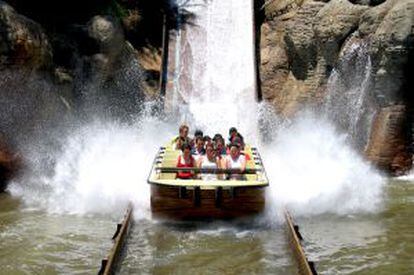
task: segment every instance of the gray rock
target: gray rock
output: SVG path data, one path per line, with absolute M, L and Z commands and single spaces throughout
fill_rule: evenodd
M 94 17 L 89 21 L 87 25 L 88 35 L 97 42 L 100 48 L 100 52 L 108 55 L 115 56 L 120 53 L 125 42 L 123 30 L 120 24 L 113 18 L 109 16 L 101 16 L 99 15 Z
M 358 29 L 358 25 L 360 20 L 360 16 L 369 8 L 365 6 L 354 5 L 346 0 L 332 0 L 323 7 L 315 18 L 315 25 L 314 27 L 316 35 L 318 39 L 320 50 L 327 66 L 334 66 L 337 60 L 341 48 L 347 37 Z

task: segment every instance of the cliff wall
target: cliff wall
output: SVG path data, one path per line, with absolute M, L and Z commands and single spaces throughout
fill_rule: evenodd
M 412 143 L 413 101 L 411 88 L 412 80 L 409 76 L 414 68 L 413 58 L 414 36 L 414 0 L 397 1 L 391 0 L 383 1 L 359 1 L 337 0 L 325 1 L 303 0 L 292 0 L 272 1 L 264 1 L 259 10 L 263 15 L 260 25 L 260 73 L 262 98 L 272 104 L 277 112 L 283 117 L 290 117 L 305 108 L 323 109 L 330 92 L 328 84 L 333 71 L 339 72 L 348 83 L 354 80 L 355 73 L 347 71 L 340 72 L 348 48 L 358 43 L 366 45 L 370 63 L 370 82 L 367 95 L 370 99 L 370 111 L 373 118 L 371 127 L 360 127 L 359 131 L 368 131 L 368 141 L 361 149 L 368 159 L 384 170 L 396 174 L 403 173 L 412 167 Z

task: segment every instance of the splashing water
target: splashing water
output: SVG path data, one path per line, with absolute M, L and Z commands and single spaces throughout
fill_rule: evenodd
M 11 192 L 16 195 L 22 196 L 29 205 L 44 207 L 47 211 L 55 213 L 85 214 L 90 213 L 119 213 L 130 200 L 136 205 L 135 215 L 139 218 L 145 218 L 149 216 L 149 190 L 146 181 L 155 154 L 159 146 L 166 141 L 161 138 L 172 136 L 167 125 L 152 117 L 147 116 L 141 121 L 132 126 L 123 126 L 117 123 L 96 121 L 81 127 L 70 135 L 63 143 L 63 151 L 55 156 L 55 164 L 50 174 L 40 172 L 38 177 L 33 173 L 23 178 L 21 183 L 11 184 Z M 31 169 L 39 169 L 39 165 Z
M 276 209 L 286 206 L 298 215 L 304 215 L 326 213 L 346 214 L 358 212 L 370 212 L 378 210 L 381 205 L 384 182 L 381 176 L 366 163 L 346 142 L 346 136 L 338 134 L 330 123 L 309 113 L 300 116 L 287 127 L 280 129 L 275 140 L 271 143 L 263 145 L 262 155 L 271 184 L 268 200 L 268 207 L 270 214 Z

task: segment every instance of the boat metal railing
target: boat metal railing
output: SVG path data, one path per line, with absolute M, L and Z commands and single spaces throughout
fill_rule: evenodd
M 248 168 L 244 170 L 237 169 L 233 169 L 211 168 L 188 168 L 168 167 L 156 167 L 155 170 L 161 173 L 168 173 L 187 172 L 191 172 L 205 174 L 203 173 L 210 174 L 255 174 L 263 171 L 262 169 Z

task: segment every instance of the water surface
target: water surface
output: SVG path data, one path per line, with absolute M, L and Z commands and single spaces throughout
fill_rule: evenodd
M 272 222 L 273 217 L 263 217 L 248 221 L 237 222 L 183 223 L 169 223 L 141 218 L 132 227 L 122 264 L 121 274 L 258 274 L 296 274 L 295 264 L 289 251 L 283 227 Z M 387 185 L 383 201 L 383 208 L 376 213 L 346 215 L 326 214 L 295 218 L 301 228 L 301 232 L 305 239 L 304 245 L 310 259 L 316 262 L 317 271 L 321 274 L 413 274 L 414 268 L 414 182 L 392 180 Z M 60 274 L 93 273 L 97 272 L 101 260 L 109 251 L 116 222 L 122 217 L 122 213 L 81 215 L 53 214 L 39 208 L 29 208 L 20 200 L 7 194 L 0 194 L 0 265 L 2 274 Z

